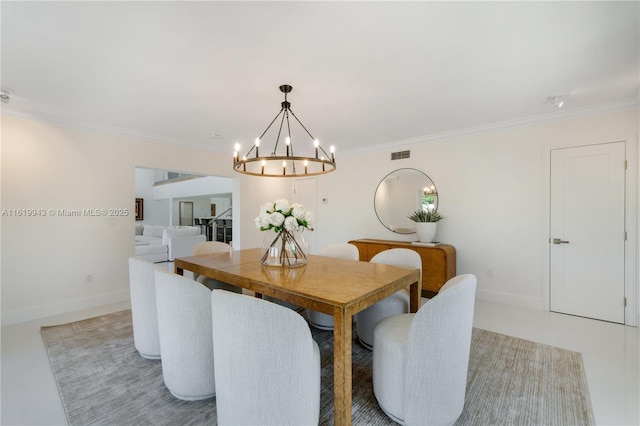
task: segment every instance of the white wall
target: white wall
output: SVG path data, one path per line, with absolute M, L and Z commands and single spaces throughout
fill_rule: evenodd
M 440 222 L 437 239 L 456 246 L 458 273 L 475 273 L 479 280 L 478 297 L 538 308 L 544 308 L 546 222 L 545 151 L 551 147 L 636 139 L 638 130 L 638 110 L 602 115 L 419 143 L 400 148 L 411 150 L 411 159 L 390 161 L 390 153 L 401 147 L 354 156 L 337 156 L 337 171 L 317 178 L 318 197 L 315 228 L 318 248 L 334 242 L 365 237 L 412 240 L 416 235 L 395 235 L 380 224 L 372 207 L 376 186 L 385 175 L 398 168 L 410 167 L 425 171 L 439 189 L 439 210 L 447 218 Z M 253 177 L 233 174 L 228 161 L 205 151 L 115 135 L 73 129 L 2 116 L 2 209 L 37 208 L 51 209 L 132 208 L 136 166 L 232 177 L 234 242 L 235 249 L 261 246 L 262 234 L 253 226 L 260 204 L 283 197 L 293 199 L 290 179 Z M 133 211 L 129 217 L 1 217 L 1 307 L 3 324 L 55 314 L 128 298 L 127 258 L 133 254 Z
M 196 178 L 155 186 L 153 190 L 154 199 L 164 199 L 194 196 L 222 194 L 231 193 L 233 185 L 232 184 L 233 180 L 226 177 L 208 176 Z
M 439 193 L 439 211 L 447 218 L 438 223 L 437 240 L 454 245 L 457 251 L 457 273 L 475 273 L 478 278 L 478 297 L 539 309 L 545 308 L 545 253 L 547 242 L 545 205 L 549 187 L 544 187 L 546 148 L 625 140 L 635 143 L 638 131 L 638 110 L 633 110 L 592 117 L 574 119 L 432 141 L 349 157 L 337 157 L 338 168 L 334 173 L 318 178 L 318 198 L 328 198 L 329 204 L 318 204 L 318 248 L 339 241 L 364 237 L 403 240 L 415 240 L 415 234 L 404 236 L 390 232 L 380 224 L 373 210 L 374 193 L 381 178 L 395 169 L 409 167 L 423 171 L 434 181 Z M 411 159 L 390 161 L 390 152 L 411 149 Z M 343 189 L 345 181 L 349 183 L 348 190 Z M 634 208 L 637 219 L 638 206 Z
M 169 200 L 165 199 L 161 200 L 156 200 L 155 198 L 153 185 L 156 180 L 156 170 L 152 169 L 135 168 L 135 198 L 143 198 L 143 220 L 135 222 L 139 224 L 162 225 L 169 225 L 170 216 L 169 211 Z
M 165 179 L 166 172 L 154 169 L 136 168 L 135 175 L 135 184 L 136 198 L 144 198 L 144 219 L 136 223 L 143 224 L 168 225 L 179 225 L 179 201 L 193 202 L 194 217 L 211 217 L 211 204 L 218 201 L 223 209 L 217 212 L 222 212 L 231 206 L 231 193 L 233 186 L 233 178 L 213 176 L 206 176 L 153 186 L 158 179 Z M 212 198 L 213 195 L 224 198 Z
M 260 247 L 263 239 L 263 233 L 256 228 L 254 220 L 258 215 L 260 206 L 267 202 L 282 198 L 292 200 L 292 182 L 290 179 L 247 176 L 243 175 L 242 179 L 239 180 L 239 186 L 237 189 L 241 194 L 240 208 L 234 207 L 232 214 L 233 218 L 233 245 L 235 249 L 255 247 Z M 235 191 L 233 195 L 235 201 L 238 196 Z
M 109 209 L 113 208 L 130 209 L 128 217 L 62 217 L 49 214 L 43 217 L 2 216 L 1 302 L 2 324 L 10 323 L 128 299 L 128 274 L 127 259 L 134 254 L 134 230 L 133 201 L 135 197 L 135 166 L 174 170 L 187 170 L 207 175 L 233 176 L 227 162 L 217 162 L 215 153 L 94 131 L 72 129 L 24 119 L 2 116 L 1 195 L 3 209 Z
M 227 210 L 232 206 L 232 202 L 231 195 L 227 197 L 214 197 L 210 199 L 210 204 L 216 204 L 216 217 L 225 218 L 231 218 L 232 212 Z

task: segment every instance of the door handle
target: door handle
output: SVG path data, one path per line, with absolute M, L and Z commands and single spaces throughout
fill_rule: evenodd
M 561 238 L 554 238 L 553 240 L 553 244 L 569 244 L 569 241 L 565 241 L 560 239 Z

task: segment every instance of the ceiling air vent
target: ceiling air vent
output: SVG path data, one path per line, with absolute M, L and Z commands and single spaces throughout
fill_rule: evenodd
M 410 158 L 410 150 L 405 150 L 407 151 L 403 151 L 395 152 L 391 153 L 391 160 L 395 160 L 404 159 Z

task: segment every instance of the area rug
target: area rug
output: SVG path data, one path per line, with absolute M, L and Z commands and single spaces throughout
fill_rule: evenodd
M 191 425 L 216 424 L 216 398 L 203 401 L 187 402 L 175 399 L 164 386 L 160 361 L 147 360 L 139 356 L 134 347 L 130 311 L 127 310 L 68 324 L 42 328 L 42 333 L 69 425 Z M 581 355 L 575 352 L 474 328 L 473 332 L 465 408 L 456 424 L 463 425 L 592 425 L 594 421 Z M 371 353 L 354 341 L 353 346 L 353 425 L 395 425 L 380 409 L 372 392 Z M 333 425 L 333 333 L 312 329 L 314 338 L 318 343 L 321 353 L 322 383 L 320 425 Z

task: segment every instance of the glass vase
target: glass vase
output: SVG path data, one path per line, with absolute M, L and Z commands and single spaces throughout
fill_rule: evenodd
M 289 231 L 282 229 L 279 233 L 272 230 L 266 231 L 263 240 L 261 254 L 261 264 L 268 266 L 276 266 L 295 267 L 307 264 L 307 245 L 304 239 L 302 230 Z

